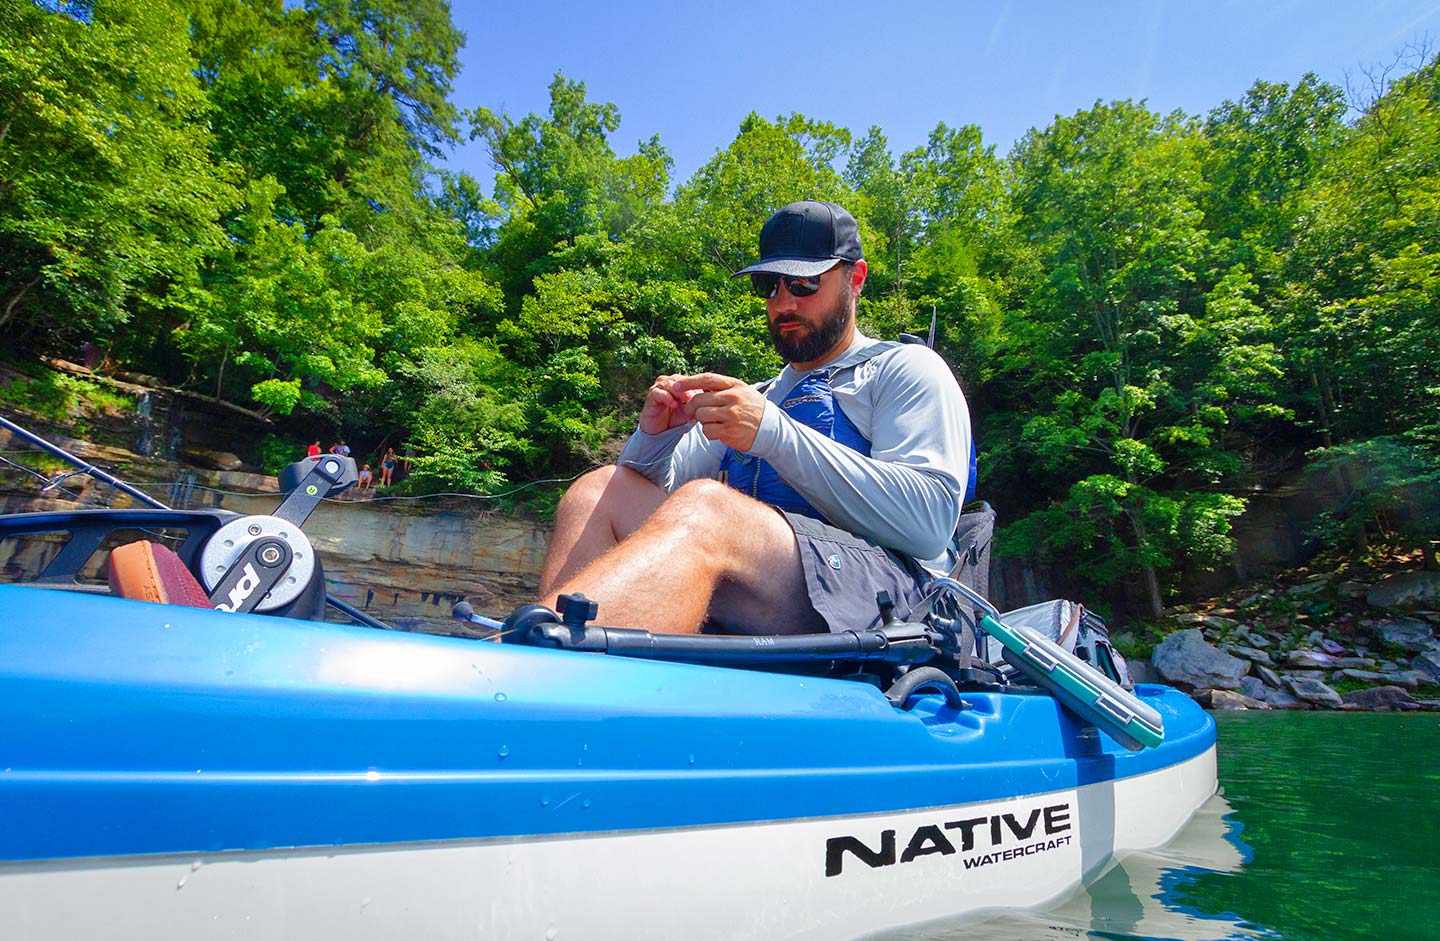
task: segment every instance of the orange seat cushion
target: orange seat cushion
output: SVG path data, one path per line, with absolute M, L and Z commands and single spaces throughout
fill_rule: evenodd
M 167 547 L 147 541 L 139 541 L 117 547 L 110 553 L 108 578 L 111 593 L 121 597 L 158 603 L 213 608 L 205 591 L 180 558 Z

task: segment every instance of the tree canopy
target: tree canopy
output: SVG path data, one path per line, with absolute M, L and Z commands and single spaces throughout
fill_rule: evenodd
M 1002 156 L 977 127 L 937 124 L 922 146 L 896 154 L 881 126 L 860 133 L 800 114 L 748 115 L 708 163 L 682 181 L 658 136 L 621 143 L 619 107 L 591 99 L 582 80 L 556 73 L 546 114 L 510 115 L 454 98 L 461 35 L 442 0 L 87 0 L 0 0 L 0 324 L 7 356 L 70 352 L 83 341 L 101 346 L 111 363 L 271 413 L 299 438 L 332 432 L 371 449 L 404 443 L 417 453 L 409 488 L 500 493 L 528 480 L 567 476 L 613 456 L 656 373 L 713 370 L 757 380 L 776 367 L 759 302 L 729 275 L 751 260 L 762 221 L 797 198 L 835 199 L 857 215 L 871 273 L 861 304 L 862 327 L 882 337 L 939 324 L 939 345 L 972 402 L 982 454 L 981 496 L 1002 510 L 1002 550 L 1048 560 L 1134 604 L 1155 614 L 1186 569 L 1218 565 L 1234 549 L 1230 525 L 1252 495 L 1313 460 L 1318 473 L 1354 466 L 1352 500 L 1326 517 L 1323 535 L 1340 541 L 1389 534 L 1418 544 L 1437 537 L 1433 469 L 1440 454 L 1440 91 L 1437 61 L 1404 62 L 1361 101 L 1308 73 L 1292 83 L 1262 82 L 1202 115 L 1158 114 L 1143 101 L 1103 101 L 1032 130 Z M 464 139 L 483 147 L 495 169 L 489 181 L 435 167 L 435 159 Z

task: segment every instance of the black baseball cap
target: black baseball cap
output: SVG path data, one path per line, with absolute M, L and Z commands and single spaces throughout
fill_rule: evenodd
M 762 272 L 799 276 L 812 276 L 820 274 L 835 265 L 837 261 L 855 262 L 863 258 L 856 220 L 849 212 L 835 203 L 808 200 L 789 204 L 770 217 L 761 229 L 759 240 L 761 260 L 737 272 L 733 277 Z

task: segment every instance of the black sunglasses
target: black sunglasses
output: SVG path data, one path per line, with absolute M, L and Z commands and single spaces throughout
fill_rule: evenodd
M 824 272 L 814 276 L 800 276 L 784 275 L 767 272 L 757 272 L 750 275 L 752 287 L 755 294 L 761 298 L 772 299 L 777 295 L 779 285 L 783 281 L 788 292 L 795 297 L 807 297 L 818 293 Z

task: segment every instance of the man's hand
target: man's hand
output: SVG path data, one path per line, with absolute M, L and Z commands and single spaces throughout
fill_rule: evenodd
M 742 380 L 718 374 L 706 373 L 684 377 L 677 377 L 672 386 L 673 394 L 686 399 L 685 411 L 700 423 L 707 438 L 720 441 L 739 452 L 748 452 L 753 445 L 764 414 L 766 401 L 762 395 Z
M 676 384 L 687 377 L 676 375 L 665 375 L 657 378 L 650 388 L 643 406 L 639 422 L 641 430 L 647 434 L 655 435 L 689 423 L 695 419 L 684 408 L 691 394 L 676 391 Z

